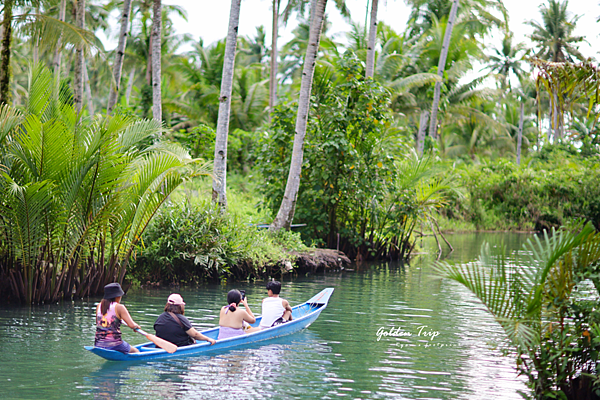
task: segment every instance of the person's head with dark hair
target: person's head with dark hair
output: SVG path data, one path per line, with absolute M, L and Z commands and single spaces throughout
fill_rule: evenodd
M 228 305 L 229 303 L 229 310 L 233 312 L 235 312 L 242 298 L 241 293 L 239 290 L 235 289 L 228 291 L 227 300 Z
M 102 315 L 106 315 L 111 303 L 116 302 L 120 302 L 120 300 L 124 294 L 124 292 L 121 287 L 119 283 L 109 283 L 104 288 L 104 296 L 101 302 L 101 311 Z
M 271 291 L 273 295 L 279 295 L 281 290 L 281 283 L 273 280 L 273 281 L 268 282 L 266 286 L 267 291 Z
M 185 303 L 183 300 L 182 296 L 178 294 L 171 294 L 168 298 L 165 308 L 165 312 L 172 312 L 176 314 L 179 314 L 184 315 L 184 309 Z

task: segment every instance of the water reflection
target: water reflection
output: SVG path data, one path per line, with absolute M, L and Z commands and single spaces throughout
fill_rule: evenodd
M 293 336 L 292 340 L 284 338 L 273 339 L 247 349 L 230 351 L 226 353 L 172 360 L 134 364 L 106 363 L 84 379 L 94 399 L 103 400 L 128 397 L 139 397 L 172 399 L 189 398 L 211 398 L 218 399 L 271 397 L 275 392 L 279 396 L 294 397 L 306 391 L 307 386 L 318 385 L 319 391 L 324 394 L 335 387 L 335 383 L 330 384 L 330 379 L 321 378 L 327 376 L 335 380 L 335 375 L 327 370 L 331 364 L 315 357 L 315 354 L 328 355 L 332 348 L 321 343 L 317 335 L 308 331 Z
M 522 379 L 516 377 L 513 358 L 502 355 L 497 349 L 503 338 L 501 329 L 469 292 L 458 284 L 432 276 L 432 263 L 436 250 L 434 241 L 433 252 L 416 258 L 408 265 L 393 263 L 361 264 L 341 273 L 284 279 L 282 293 L 294 306 L 326 287 L 335 287 L 335 292 L 329 306 L 309 329 L 297 334 L 257 344 L 250 348 L 203 356 L 135 364 L 107 362 L 83 350 L 83 346 L 93 344 L 95 299 L 37 307 L 0 307 L 0 399 L 42 398 L 49 399 L 77 399 L 85 396 L 96 399 L 213 398 L 327 398 L 341 397 L 371 399 L 405 398 L 468 399 L 519 399 L 517 391 L 526 389 Z M 228 291 L 233 287 L 245 289 L 252 308 L 258 310 L 265 291 L 263 282 L 177 288 L 186 300 L 186 315 L 198 330 L 214 327 L 218 321 L 218 312 Z M 450 256 L 451 261 L 464 262 L 476 259 L 482 240 L 488 240 L 498 247 L 503 242 L 515 263 L 515 253 L 527 236 L 521 235 L 486 234 L 482 235 L 454 235 L 450 238 L 456 250 Z M 124 301 L 135 321 L 150 331 L 171 289 L 145 290 L 129 292 Z M 411 332 L 412 336 L 393 336 L 377 339 L 377 331 L 382 327 L 386 329 L 397 328 Z M 144 342 L 145 338 L 124 327 L 124 339 L 133 344 Z M 418 334 L 420 327 L 422 332 L 440 332 L 433 338 Z

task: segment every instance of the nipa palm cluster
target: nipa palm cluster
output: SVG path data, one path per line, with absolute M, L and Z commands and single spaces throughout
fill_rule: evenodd
M 0 294 L 4 297 L 31 303 L 50 302 L 63 298 L 78 297 L 98 293 L 106 283 L 114 281 L 122 282 L 129 259 L 142 233 L 159 207 L 184 179 L 208 172 L 205 166 L 193 159 L 180 146 L 159 141 L 161 122 L 136 119 L 121 115 L 80 119 L 75 109 L 70 91 L 60 84 L 48 70 L 40 68 L 31 73 L 28 101 L 23 112 L 4 104 L 0 110 Z

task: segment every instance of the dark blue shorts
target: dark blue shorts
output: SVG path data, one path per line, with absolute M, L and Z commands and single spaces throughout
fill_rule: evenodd
M 283 317 L 278 318 L 275 322 L 274 320 L 274 323 L 270 326 L 272 327 L 280 325 L 285 323 L 289 321 L 284 320 Z
M 121 352 L 126 354 L 130 352 L 131 346 L 127 342 L 123 341 L 122 343 L 116 346 L 111 347 L 107 347 L 106 349 Z

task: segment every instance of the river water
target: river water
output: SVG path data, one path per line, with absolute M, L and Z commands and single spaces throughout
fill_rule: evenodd
M 142 363 L 126 364 L 106 361 L 84 350 L 82 346 L 93 344 L 95 298 L 52 305 L 27 307 L 0 306 L 0 399 L 199 399 L 324 398 L 383 399 L 521 399 L 518 391 L 526 389 L 523 379 L 516 376 L 513 358 L 499 349 L 503 336 L 500 328 L 466 289 L 458 284 L 435 277 L 432 273 L 433 252 L 437 249 L 433 241 L 423 241 L 424 254 L 418 256 L 408 265 L 381 263 L 354 265 L 344 272 L 284 279 L 282 294 L 293 305 L 303 302 L 325 287 L 336 288 L 328 307 L 314 324 L 302 332 L 242 349 L 211 355 Z M 264 282 L 212 285 L 178 289 L 186 302 L 186 315 L 198 330 L 218 325 L 218 309 L 224 305 L 227 291 L 234 287 L 246 289 L 252 311 L 260 314 L 260 299 L 265 296 Z M 505 247 L 513 256 L 529 236 L 522 234 L 481 233 L 448 235 L 456 250 L 446 259 L 452 262 L 467 262 L 475 259 L 483 242 Z M 151 333 L 153 322 L 162 310 L 170 289 L 138 289 L 129 291 L 123 300 L 135 321 Z M 145 342 L 145 338 L 124 327 L 123 338 L 133 344 Z M 402 332 L 402 336 L 377 335 L 389 331 Z

